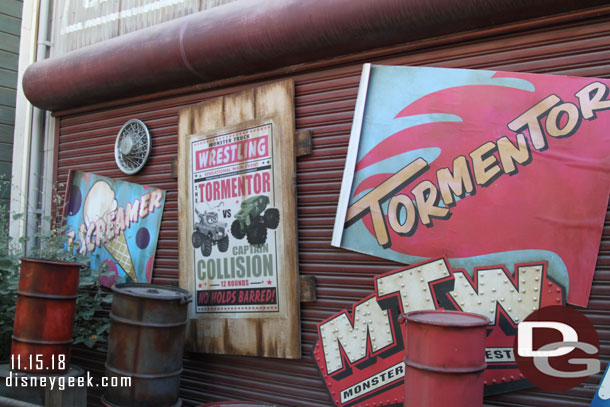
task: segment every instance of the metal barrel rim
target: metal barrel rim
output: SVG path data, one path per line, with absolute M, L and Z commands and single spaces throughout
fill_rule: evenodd
M 155 379 L 163 379 L 182 375 L 183 367 L 173 372 L 156 374 L 150 374 L 138 373 L 127 371 L 125 371 L 112 367 L 107 363 L 105 363 L 105 368 L 112 373 L 122 376 L 130 377 L 134 377 L 140 379 L 152 380 Z
M 23 296 L 31 298 L 37 298 L 57 300 L 72 300 L 77 299 L 78 295 L 58 295 L 50 294 L 34 293 L 26 291 L 18 290 L 17 289 L 17 294 L 21 296 Z
M 178 287 L 153 284 L 129 283 L 121 283 L 119 284 L 114 284 L 111 288 L 114 293 L 133 297 L 157 300 L 177 300 L 183 303 L 192 301 L 192 293 Z M 129 288 L 134 288 L 141 289 L 145 288 L 153 290 L 172 290 L 175 294 L 173 295 L 160 295 L 148 294 L 145 292 L 138 292 L 136 293 L 128 291 Z
M 73 343 L 73 339 L 66 340 L 60 341 L 51 341 L 32 339 L 26 339 L 13 334 L 12 339 L 18 342 L 25 343 L 43 345 L 68 345 L 72 343 Z
M 102 395 L 101 398 L 103 404 L 107 407 L 123 407 L 110 402 L 109 402 L 105 396 L 106 395 Z M 170 406 L 165 406 L 168 407 L 181 407 L 182 405 L 182 400 L 179 398 L 176 403 Z
M 87 267 L 84 264 L 72 262 L 57 260 L 51 260 L 35 258 L 29 258 L 25 257 L 20 259 L 21 262 L 27 262 L 34 263 L 47 264 L 58 265 L 75 266 L 81 268 Z
M 458 368 L 451 368 L 437 367 L 429 365 L 426 365 L 411 361 L 406 358 L 405 357 L 404 361 L 407 366 L 417 369 L 436 373 L 455 374 L 469 374 L 478 373 L 485 370 L 487 368 L 487 364 L 485 362 L 483 365 L 477 366 Z
M 127 325 L 141 326 L 145 327 L 158 328 L 168 328 L 184 326 L 188 323 L 188 319 L 183 321 L 178 322 L 166 323 L 162 323 L 146 322 L 134 320 L 117 316 L 117 315 L 111 312 L 109 315 L 110 319 L 113 321 Z
M 478 314 L 460 311 L 446 310 L 417 310 L 402 315 L 403 319 L 408 323 L 410 322 L 425 325 L 437 326 L 454 329 L 467 329 L 488 326 L 491 321 L 485 316 Z M 433 315 L 456 316 L 471 318 L 472 322 L 462 322 L 458 324 L 454 321 L 446 321 L 432 320 L 418 319 L 418 317 L 423 315 Z

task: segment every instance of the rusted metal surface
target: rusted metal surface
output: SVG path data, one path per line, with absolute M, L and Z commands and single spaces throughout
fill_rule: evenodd
M 191 298 L 189 292 L 174 287 L 149 284 L 118 284 L 113 287 L 114 297 L 110 316 L 111 326 L 105 374 L 109 377 L 131 377 L 131 387 L 109 387 L 103 397 L 104 404 L 108 406 L 133 407 L 147 406 L 154 407 L 179 407 L 182 403 L 178 396 L 183 355 L 185 331 L 187 319 L 187 305 Z
M 14 370 L 33 373 L 62 374 L 68 371 L 70 358 L 77 293 L 78 289 L 80 264 L 70 263 L 22 258 L 12 340 L 11 356 Z
M 405 393 L 404 406 L 444 407 L 450 405 L 457 407 L 472 407 L 483 406 L 483 372 L 486 368 L 485 357 L 486 328 L 490 322 L 489 318 L 476 314 L 453 311 L 431 310 L 409 312 L 404 318 L 406 322 L 405 358 Z
M 249 402 L 231 401 L 221 401 L 223 402 L 218 402 L 202 404 L 197 407 L 277 407 L 276 405 L 256 403 Z
M 233 87 L 214 87 L 205 93 L 191 89 L 168 96 L 156 94 L 127 101 L 121 100 L 94 110 L 80 109 L 61 116 L 59 121 L 59 140 L 58 181 L 65 182 L 69 168 L 88 170 L 108 176 L 162 188 L 168 191 L 152 281 L 158 284 L 177 284 L 179 263 L 177 259 L 177 181 L 171 177 L 171 161 L 176 156 L 177 112 L 183 106 L 252 87 L 256 78 L 273 79 L 289 76 L 295 79 L 296 130 L 312 130 L 313 154 L 298 159 L 297 168 L 299 268 L 301 274 L 315 276 L 317 301 L 301 304 L 302 359 L 290 361 L 260 358 L 185 353 L 180 395 L 185 406 L 195 406 L 205 402 L 241 399 L 295 407 L 333 406 L 312 358 L 312 349 L 317 323 L 371 294 L 374 275 L 397 268 L 396 263 L 330 247 L 330 241 L 362 63 L 372 61 L 381 64 L 459 67 L 609 77 L 610 25 L 607 12 L 595 17 L 591 14 L 578 14 L 545 20 L 538 24 L 530 23 L 460 34 L 447 38 L 404 44 L 398 47 L 380 49 L 331 61 L 318 61 L 299 66 L 298 74 L 288 71 L 232 80 Z M 137 116 L 149 124 L 154 146 L 149 163 L 138 176 L 125 176 L 114 166 L 112 151 L 116 134 L 124 121 Z M 585 312 L 599 330 L 604 363 L 610 358 L 610 220 L 610 213 L 606 220 L 589 307 Z M 561 394 L 532 389 L 485 398 L 485 406 L 522 407 L 588 407 L 601 376 L 594 375 L 581 386 Z M 73 360 L 97 376 L 104 375 L 104 353 L 79 347 L 74 350 Z M 89 406 L 100 406 L 100 388 L 88 388 Z
M 538 0 L 534 2 L 509 0 L 466 0 L 459 2 L 447 0 L 332 0 L 287 1 L 283 0 L 255 0 L 246 2 L 235 2 L 161 24 L 76 50 L 63 56 L 44 60 L 29 67 L 24 76 L 23 86 L 25 94 L 34 105 L 49 110 L 55 110 L 200 83 L 273 69 L 337 55 L 337 49 L 345 54 L 433 36 L 443 35 L 604 4 L 605 0 Z
M 40 407 L 40 404 L 33 404 L 31 403 L 18 400 L 0 396 L 0 406 L 5 407 Z
M 304 130 L 299 132 L 295 134 L 296 139 L 295 152 L 296 157 L 300 157 L 308 155 L 313 152 L 312 139 L 312 131 L 308 130 Z

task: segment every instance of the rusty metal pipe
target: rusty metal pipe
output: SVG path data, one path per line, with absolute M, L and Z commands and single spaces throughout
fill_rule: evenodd
M 24 74 L 23 86 L 25 94 L 34 105 L 50 110 L 57 110 L 120 98 L 139 95 L 278 68 L 379 47 L 447 34 L 465 31 L 600 5 L 603 0 L 462 0 L 279 0 L 241 0 L 121 36 L 56 57 L 35 63 Z

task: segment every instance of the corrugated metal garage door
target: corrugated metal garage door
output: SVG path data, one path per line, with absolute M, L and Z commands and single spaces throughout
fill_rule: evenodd
M 401 65 L 419 65 L 563 74 L 581 76 L 610 77 L 610 8 L 596 17 L 573 16 L 568 24 L 552 18 L 535 28 L 535 24 L 514 25 L 511 30 L 490 30 L 437 41 L 433 40 L 372 52 L 355 57 L 299 67 L 299 74 L 290 75 L 296 82 L 296 130 L 313 130 L 314 153 L 298 161 L 298 220 L 300 273 L 316 276 L 318 301 L 301 305 L 303 358 L 297 361 L 195 354 L 185 355 L 181 396 L 187 407 L 201 402 L 233 399 L 265 401 L 282 405 L 308 407 L 332 405 L 311 356 L 316 324 L 373 292 L 373 276 L 396 267 L 395 263 L 332 248 L 330 242 L 362 62 Z M 78 169 L 162 188 L 168 192 L 154 272 L 154 283 L 177 284 L 178 273 L 177 214 L 177 184 L 171 173 L 171 163 L 177 153 L 177 112 L 180 107 L 252 86 L 254 82 L 245 85 L 206 92 L 191 92 L 169 97 L 150 98 L 87 112 L 59 114 L 58 181 L 65 181 L 69 169 Z M 153 150 L 150 162 L 140 174 L 126 178 L 114 165 L 113 150 L 115 136 L 124 122 L 136 117 L 146 123 L 153 137 Z M 588 314 L 598 329 L 602 345 L 602 368 L 606 367 L 610 354 L 610 215 L 606 221 Z M 579 387 L 561 395 L 530 390 L 493 397 L 485 401 L 488 406 L 588 406 L 601 375 L 596 375 Z M 72 361 L 96 374 L 103 373 L 104 353 L 76 349 Z M 99 405 L 99 389 L 89 389 L 90 405 Z

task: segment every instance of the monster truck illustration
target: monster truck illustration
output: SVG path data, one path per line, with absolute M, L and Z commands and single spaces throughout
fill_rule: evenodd
M 266 208 L 270 201 L 268 197 L 264 195 L 258 195 L 247 199 L 242 202 L 239 212 L 235 215 L 235 219 L 231 226 L 231 233 L 237 239 L 242 239 L 245 235 L 249 244 L 254 245 L 260 245 L 265 243 L 267 238 L 267 229 L 276 229 L 279 223 L 280 216 L 278 208 Z
M 217 245 L 220 252 L 225 252 L 228 250 L 229 242 L 229 238 L 226 234 L 225 229 L 227 225 L 226 223 L 218 222 L 218 214 L 214 212 L 208 211 L 201 213 L 195 209 L 196 214 L 199 218 L 199 222 L 194 224 L 194 231 L 192 235 L 192 243 L 195 249 L 201 247 L 201 253 L 206 257 L 210 255 L 212 250 L 212 245 Z

